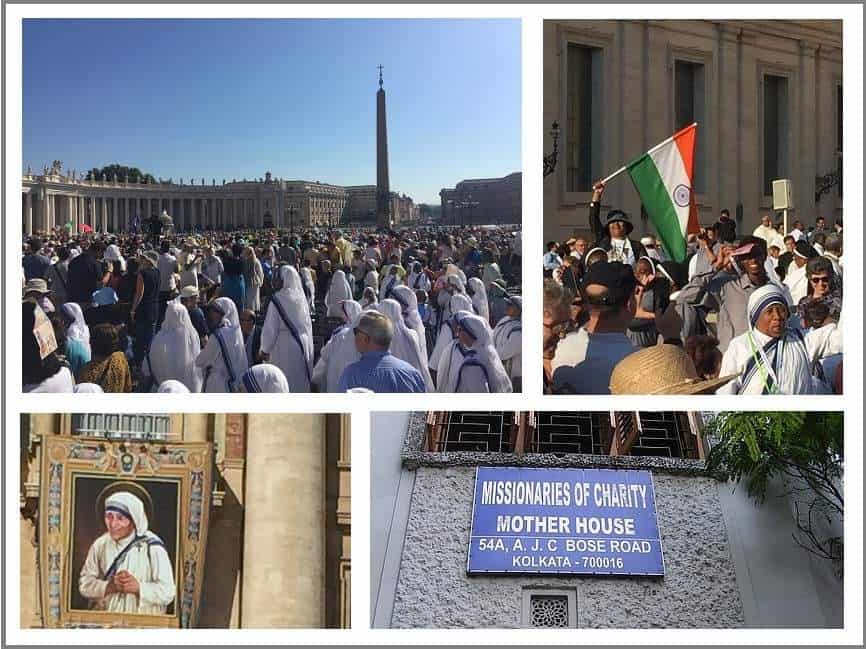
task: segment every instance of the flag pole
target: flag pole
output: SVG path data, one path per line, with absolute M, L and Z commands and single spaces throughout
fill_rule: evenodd
M 682 132 L 697 126 L 697 122 L 693 122 L 692 124 L 681 129 L 671 136 L 654 146 L 641 156 L 641 158 L 652 153 L 671 142 L 682 133 Z M 623 166 L 600 181 L 603 186 L 612 179 L 628 169 L 629 164 Z

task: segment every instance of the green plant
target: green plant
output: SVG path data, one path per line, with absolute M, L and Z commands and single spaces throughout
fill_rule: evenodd
M 721 412 L 706 424 L 705 435 L 712 445 L 707 461 L 707 469 L 737 483 L 745 480 L 749 496 L 761 503 L 765 498 L 769 482 L 775 478 L 784 478 L 795 507 L 797 530 L 794 535 L 795 541 L 810 552 L 838 563 L 841 559 L 841 538 L 825 538 L 818 528 L 831 526 L 833 520 L 841 521 L 844 515 L 843 474 L 843 442 L 844 418 L 842 412 Z

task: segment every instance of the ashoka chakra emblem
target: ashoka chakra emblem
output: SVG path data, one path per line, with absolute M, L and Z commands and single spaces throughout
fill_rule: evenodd
M 690 204 L 691 190 L 688 186 L 681 184 L 674 189 L 673 196 L 674 202 L 681 207 L 685 207 Z

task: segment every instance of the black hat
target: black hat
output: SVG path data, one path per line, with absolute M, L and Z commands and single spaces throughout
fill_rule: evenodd
M 588 268 L 584 277 L 583 285 L 586 301 L 592 305 L 602 305 L 607 306 L 624 305 L 633 293 L 637 283 L 631 266 L 620 262 L 609 262 L 602 261 L 594 263 Z M 588 290 L 593 285 L 605 287 L 607 290 L 600 293 Z
M 607 231 L 610 224 L 617 221 L 625 223 L 626 235 L 629 235 L 633 230 L 633 226 L 627 213 L 619 209 L 615 209 L 608 212 L 606 216 L 602 218 L 602 227 Z

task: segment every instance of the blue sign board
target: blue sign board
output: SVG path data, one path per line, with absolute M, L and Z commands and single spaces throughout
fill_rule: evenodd
M 565 574 L 664 575 L 664 566 L 651 472 L 639 470 L 499 468 L 477 468 L 467 573 L 546 573 Z

